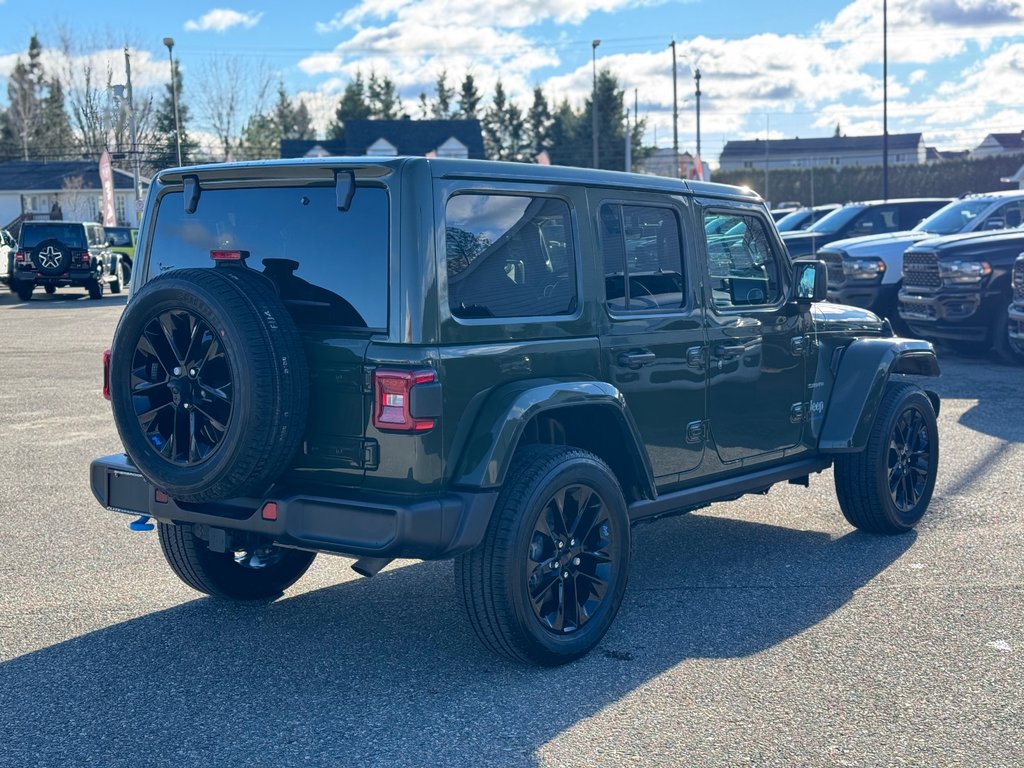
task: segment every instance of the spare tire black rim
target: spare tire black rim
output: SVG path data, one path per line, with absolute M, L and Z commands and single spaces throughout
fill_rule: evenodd
M 556 491 L 540 512 L 530 541 L 527 566 L 527 584 L 529 597 L 535 616 L 546 629 L 558 634 L 567 634 L 579 630 L 601 607 L 614 579 L 621 545 L 612 535 L 608 510 L 604 501 L 597 491 L 587 485 L 573 484 Z
M 132 365 L 131 390 L 133 407 L 142 432 L 160 457 L 175 466 L 190 467 L 206 461 L 223 443 L 230 422 L 234 394 L 230 363 L 222 342 L 205 319 L 186 309 L 170 309 L 152 318 L 146 325 L 135 347 Z

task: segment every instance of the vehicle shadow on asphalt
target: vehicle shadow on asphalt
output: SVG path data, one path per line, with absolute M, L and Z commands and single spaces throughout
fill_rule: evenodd
M 419 563 L 262 605 L 234 604 L 203 598 L 79 637 L 0 665 L 0 722 L 4 727 L 0 761 L 13 765 L 292 765 L 535 765 L 537 749 L 672 667 L 692 659 L 728 659 L 756 654 L 808 629 L 832 614 L 911 546 L 916 536 L 876 537 L 854 532 L 835 539 L 821 531 L 801 531 L 713 516 L 693 515 L 635 528 L 636 553 L 624 607 L 602 645 L 587 658 L 558 670 L 529 668 L 494 657 L 477 645 L 457 597 L 450 563 Z
M 9 306 L 15 309 L 34 310 L 42 310 L 55 306 L 59 306 L 63 308 L 109 306 L 125 306 L 127 299 L 127 292 L 115 295 L 107 293 L 100 300 L 90 300 L 87 293 L 67 293 L 61 292 L 48 295 L 39 290 L 28 303 L 21 301 L 15 294 L 7 293 L 0 293 L 0 307 Z

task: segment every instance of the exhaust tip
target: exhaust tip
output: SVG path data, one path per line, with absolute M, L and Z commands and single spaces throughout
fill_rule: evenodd
M 350 566 L 358 574 L 367 578 L 372 577 L 391 562 L 394 558 L 383 558 L 368 557 L 359 559 Z

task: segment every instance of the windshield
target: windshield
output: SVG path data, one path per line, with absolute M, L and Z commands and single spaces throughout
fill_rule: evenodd
M 939 235 L 955 234 L 964 231 L 972 221 L 992 204 L 991 200 L 975 199 L 956 201 L 942 208 L 918 224 L 913 230 Z
M 105 232 L 111 245 L 118 247 L 129 247 L 132 245 L 131 232 L 129 228 L 125 227 L 106 227 Z
M 847 224 L 855 218 L 864 210 L 865 206 L 861 205 L 849 205 L 838 209 L 827 215 L 822 218 L 805 231 L 826 234 L 833 234 L 839 231 Z
M 779 232 L 795 231 L 804 229 L 812 216 L 812 211 L 808 209 L 801 209 L 787 214 L 777 221 L 776 225 Z

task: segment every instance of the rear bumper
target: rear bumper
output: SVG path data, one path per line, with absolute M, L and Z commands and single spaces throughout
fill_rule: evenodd
M 93 460 L 90 467 L 91 488 L 96 499 L 108 510 L 133 515 L 149 515 L 163 522 L 197 524 L 224 530 L 257 534 L 285 546 L 363 557 L 445 559 L 471 549 L 482 541 L 498 492 L 451 493 L 430 497 L 405 497 L 359 494 L 343 498 L 296 494 L 264 499 L 234 499 L 224 502 L 194 504 L 156 501 L 155 489 L 122 453 Z M 260 513 L 266 500 L 278 503 L 277 520 L 264 520 Z
M 73 269 L 59 275 L 48 275 L 42 274 L 35 270 L 18 269 L 12 275 L 12 285 L 19 283 L 26 284 L 64 286 L 82 286 L 94 281 L 102 279 L 104 272 L 102 268 L 92 269 Z

